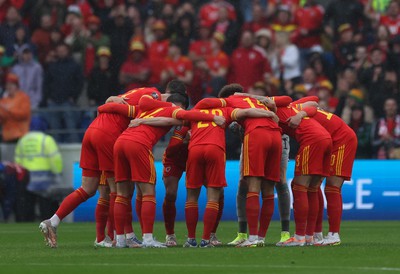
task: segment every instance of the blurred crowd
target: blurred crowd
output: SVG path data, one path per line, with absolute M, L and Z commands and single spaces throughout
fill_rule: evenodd
M 68 111 L 79 103 L 81 107 L 99 106 L 108 96 L 138 87 L 155 86 L 162 91 L 169 80 L 176 78 L 186 83 L 192 105 L 205 97 L 215 96 L 224 84 L 239 83 L 250 93 L 265 95 L 290 95 L 295 99 L 310 95 L 318 95 L 322 108 L 338 115 L 357 132 L 359 143 L 358 158 L 375 158 L 384 159 L 400 157 L 400 117 L 397 110 L 400 99 L 399 87 L 400 59 L 400 0 L 343 0 L 327 1 L 305 0 L 239 0 L 235 1 L 217 0 L 152 0 L 0 0 L 0 88 L 2 95 L 0 102 L 0 122 L 3 128 L 3 141 L 15 141 L 28 130 L 31 117 L 20 105 L 29 98 L 32 111 L 43 108 L 50 111 L 44 118 L 50 129 L 66 128 L 71 132 L 65 138 L 55 135 L 57 141 L 77 142 L 81 137 L 73 130 L 84 126 L 78 112 Z M 6 132 L 21 122 L 24 127 L 11 134 Z

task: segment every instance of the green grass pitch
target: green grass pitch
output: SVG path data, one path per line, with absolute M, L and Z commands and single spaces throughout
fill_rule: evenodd
M 400 221 L 382 222 L 351 222 L 343 222 L 341 235 L 342 245 L 334 247 L 295 247 L 289 248 L 277 247 L 273 245 L 279 238 L 279 222 L 272 222 L 267 237 L 267 246 L 263 248 L 244 248 L 222 247 L 207 249 L 193 248 L 189 249 L 180 247 L 164 249 L 94 249 L 95 223 L 62 223 L 58 230 L 58 241 L 59 245 L 57 249 L 50 249 L 44 245 L 43 238 L 38 228 L 38 223 L 16 224 L 0 224 L 0 273 L 6 273 L 147 273 L 204 273 L 343 273 L 400 273 Z M 219 238 L 225 243 L 233 239 L 236 229 L 236 222 L 222 222 L 218 232 Z M 176 233 L 181 245 L 185 238 L 186 229 L 184 223 L 178 222 L 176 226 Z M 155 226 L 155 235 L 160 240 L 164 238 L 163 224 L 159 222 Z M 198 235 L 201 235 L 202 223 L 198 224 Z

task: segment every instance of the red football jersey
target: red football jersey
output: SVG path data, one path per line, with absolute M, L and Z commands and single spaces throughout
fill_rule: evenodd
M 89 127 L 100 129 L 109 135 L 118 136 L 127 128 L 131 119 L 130 117 L 117 114 L 106 113 L 102 113 L 91 123 Z M 138 105 L 140 98 L 144 95 L 149 95 L 156 100 L 161 100 L 161 95 L 159 91 L 155 88 L 141 88 L 137 89 L 133 89 L 119 96 L 124 98 L 128 104 L 133 106 Z
M 185 126 L 177 126 L 174 130 L 168 145 L 164 153 L 163 158 L 163 165 L 175 165 L 184 169 L 185 169 L 187 159 L 188 155 L 188 144 L 183 142 L 188 132 L 189 128 Z
M 330 134 L 316 121 L 307 117 L 303 118 L 300 124 L 296 129 L 289 127 L 287 120 L 298 113 L 298 110 L 293 107 L 277 107 L 277 114 L 279 118 L 279 125 L 282 129 L 284 134 L 286 134 L 293 138 L 295 138 L 298 143 L 305 145 L 314 143 L 317 141 L 325 139 L 331 139 Z
M 296 36 L 295 43 L 298 47 L 303 48 L 310 48 L 315 45 L 321 45 L 321 36 L 318 30 L 322 23 L 324 12 L 323 6 L 318 5 L 314 5 L 316 6 L 311 6 L 297 9 L 294 18 L 294 23 L 298 26 L 297 31 L 304 29 L 308 31 L 309 35 L 305 36 L 300 35 Z M 311 34 L 314 32 L 314 35 Z
M 225 151 L 225 129 L 218 126 L 213 122 L 198 121 L 200 122 L 191 122 L 191 136 L 189 145 L 189 149 L 194 146 L 199 145 L 206 145 L 210 144 L 218 146 Z M 226 125 L 228 125 L 237 118 L 235 117 L 237 110 L 229 107 L 224 107 L 222 108 L 207 109 L 193 110 L 209 114 L 225 117 L 226 121 Z
M 173 60 L 170 58 L 166 58 L 164 62 L 164 69 L 169 69 L 173 70 L 176 76 L 179 76 L 184 77 L 186 72 L 189 71 L 193 71 L 193 66 L 192 61 L 188 58 L 184 56 L 182 56 L 177 60 Z
M 246 109 L 247 108 L 257 108 L 266 110 L 270 110 L 266 106 L 259 101 L 253 98 L 241 96 L 234 95 L 224 99 L 226 100 L 227 106 L 234 108 Z M 270 118 L 247 118 L 239 123 L 245 128 L 245 135 L 258 127 L 265 127 L 276 130 L 280 130 L 278 125 Z

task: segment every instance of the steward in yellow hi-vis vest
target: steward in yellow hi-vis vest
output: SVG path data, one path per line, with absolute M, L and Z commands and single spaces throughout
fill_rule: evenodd
M 51 136 L 39 131 L 31 131 L 22 137 L 18 142 L 15 151 L 15 162 L 27 169 L 30 173 L 30 181 L 26 189 L 30 191 L 45 197 L 51 186 L 56 184 L 60 177 L 62 170 L 62 158 L 55 140 Z

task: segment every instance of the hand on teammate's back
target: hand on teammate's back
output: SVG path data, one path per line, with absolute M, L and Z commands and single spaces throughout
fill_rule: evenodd
M 225 127 L 225 121 L 226 121 L 224 117 L 222 116 L 214 116 L 214 120 L 213 121 L 219 126 L 223 128 Z

